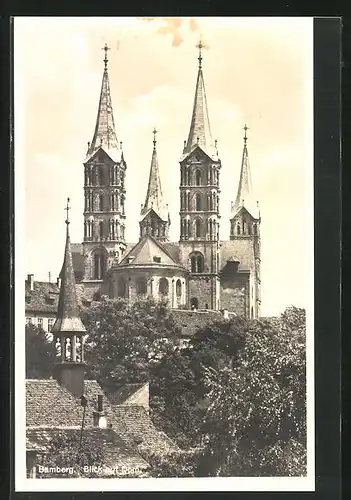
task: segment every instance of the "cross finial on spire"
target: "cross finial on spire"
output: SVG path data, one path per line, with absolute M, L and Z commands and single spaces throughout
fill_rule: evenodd
M 195 47 L 199 49 L 199 55 L 198 59 L 199 63 L 199 68 L 203 67 L 202 66 L 202 53 L 201 51 L 204 46 L 203 45 L 201 40 L 201 38 L 199 42 Z
M 158 132 L 154 126 L 153 133 L 154 137 L 153 141 L 154 149 L 156 149 L 156 141 L 157 143 L 156 139 L 156 135 Z
M 245 132 L 244 138 L 245 144 L 246 146 L 247 138 L 247 130 L 249 130 L 249 129 L 245 123 L 245 127 L 244 125 L 243 129 Z
M 105 51 L 105 59 L 104 57 L 105 70 L 107 70 L 107 66 L 108 60 L 107 53 L 109 49 L 110 51 L 110 49 L 107 45 L 105 42 L 105 46 L 101 49 Z
M 69 217 L 69 211 L 71 207 L 69 206 L 70 198 L 67 198 L 67 204 L 65 210 L 67 213 L 66 221 L 65 222 L 67 225 L 68 227 L 69 222 L 70 224 Z

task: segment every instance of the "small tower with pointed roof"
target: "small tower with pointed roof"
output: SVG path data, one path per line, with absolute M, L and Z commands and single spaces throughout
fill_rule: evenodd
M 164 202 L 163 197 L 156 145 L 156 137 L 157 131 L 154 127 L 153 134 L 153 147 L 147 192 L 145 202 L 141 207 L 140 220 L 139 224 L 140 228 L 140 239 L 147 234 L 152 236 L 161 242 L 166 242 L 169 238 L 170 217 L 168 207 Z
M 202 50 L 204 46 L 200 41 L 197 47 L 199 51 L 198 62 L 198 70 L 192 116 L 188 138 L 184 143 L 183 153 L 180 160 L 180 254 L 183 265 L 187 267 L 191 274 L 189 280 L 189 306 L 198 309 L 220 309 L 219 252 L 219 224 L 220 220 L 219 205 L 220 188 L 219 182 L 221 163 L 218 155 L 217 142 L 212 139 L 202 65 Z
M 76 293 L 74 272 L 69 231 L 69 199 L 68 197 L 66 209 L 67 213 L 66 222 L 66 240 L 63 265 L 60 275 L 61 281 L 58 308 L 56 320 L 52 328 L 53 335 L 57 353 L 54 372 L 56 378 L 61 383 L 75 396 L 80 397 L 84 392 L 84 376 L 85 372 L 84 353 L 84 337 L 86 330 L 80 318 L 78 302 Z
M 125 197 L 126 193 L 125 186 L 126 164 L 122 148 L 122 142 L 117 140 L 113 113 L 108 70 L 108 59 L 107 54 L 109 49 L 106 44 L 103 49 L 105 54 L 101 90 L 95 129 L 92 141 L 88 145 L 87 153 L 84 163 L 85 176 L 84 189 L 85 204 L 84 209 L 84 231 L 83 252 L 85 257 L 84 274 L 84 280 L 85 288 L 98 288 L 112 262 L 119 261 L 126 248 L 125 237 Z
M 245 123 L 244 129 L 244 142 L 241 165 L 239 181 L 236 198 L 232 205 L 231 209 L 232 213 L 230 221 L 230 239 L 240 247 L 240 252 L 245 255 L 251 271 L 250 286 L 251 291 L 250 296 L 250 317 L 257 318 L 260 314 L 260 307 L 261 301 L 260 294 L 261 272 L 260 245 L 261 247 L 260 234 L 260 227 L 261 219 L 258 201 L 255 197 L 252 184 L 247 142 L 248 139 L 247 134 L 248 127 Z

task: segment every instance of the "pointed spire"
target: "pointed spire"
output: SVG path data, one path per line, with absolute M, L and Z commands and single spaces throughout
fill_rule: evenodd
M 92 141 L 89 146 L 88 155 L 92 155 L 97 150 L 102 147 L 108 151 L 118 150 L 119 146 L 116 134 L 114 121 L 109 79 L 108 70 L 108 59 L 107 54 L 110 49 L 106 43 L 102 50 L 105 52 L 104 63 L 104 67 L 99 104 L 94 135 Z
M 246 124 L 243 128 L 244 132 L 244 143 L 242 157 L 241 168 L 238 189 L 236 199 L 234 204 L 232 204 L 232 209 L 234 214 L 244 205 L 255 218 L 257 209 L 257 200 L 253 200 L 253 190 L 252 186 L 250 166 L 249 161 L 247 143 L 247 130 L 249 130 Z
M 64 256 L 64 260 L 60 275 L 61 280 L 59 300 L 57 315 L 55 322 L 52 329 L 52 333 L 66 332 L 79 333 L 85 332 L 85 328 L 80 318 L 78 303 L 76 292 L 74 271 L 72 257 L 69 230 L 69 212 L 70 208 L 69 203 L 70 199 L 68 197 L 65 211 L 67 212 L 66 221 L 66 240 Z
M 157 153 L 156 146 L 156 137 L 157 131 L 154 127 L 153 134 L 153 149 L 150 170 L 148 186 L 144 205 L 142 207 L 141 212 L 141 216 L 144 216 L 147 211 L 152 208 L 160 217 L 163 220 L 168 220 L 167 209 L 163 202 L 163 197 L 160 176 Z
M 199 55 L 198 59 L 199 63 L 193 108 L 191 123 L 190 129 L 186 146 L 184 149 L 185 153 L 188 153 L 197 145 L 206 150 L 212 149 L 213 145 L 207 103 L 204 80 L 202 68 L 202 49 L 204 46 L 201 41 L 196 47 L 199 49 Z

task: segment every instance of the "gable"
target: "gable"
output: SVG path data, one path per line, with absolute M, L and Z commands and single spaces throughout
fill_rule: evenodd
M 158 222 L 163 222 L 163 219 L 157 214 L 153 208 L 150 208 L 142 217 L 140 221 L 141 222 L 146 222 L 150 221 L 155 220 Z
M 119 266 L 130 265 L 146 266 L 153 265 L 160 265 L 175 266 L 179 267 L 180 265 L 173 258 L 164 246 L 150 235 L 146 235 L 138 242 L 122 260 Z M 157 261 L 154 259 L 157 258 Z
M 193 149 L 189 152 L 184 154 L 181 158 L 180 163 L 184 163 L 186 159 L 189 162 L 195 161 L 194 162 L 200 161 L 199 162 L 203 161 L 203 160 L 212 162 L 217 161 L 218 161 L 218 157 L 210 152 L 209 148 L 202 147 L 199 145 L 195 145 L 194 149 Z

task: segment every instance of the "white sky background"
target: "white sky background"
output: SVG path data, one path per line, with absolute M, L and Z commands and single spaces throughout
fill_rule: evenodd
M 200 37 L 209 46 L 203 53 L 203 68 L 213 138 L 217 138 L 222 167 L 221 176 L 221 239 L 229 239 L 230 202 L 236 197 L 243 143 L 243 125 L 248 124 L 248 145 L 253 185 L 261 207 L 262 315 L 277 315 L 291 304 L 305 308 L 309 300 L 312 261 L 308 259 L 312 237 L 311 231 L 312 185 L 307 183 L 306 172 L 312 172 L 311 151 L 313 138 L 311 128 L 313 113 L 310 89 L 312 78 L 312 18 L 198 18 L 194 19 L 62 18 L 15 18 L 15 107 L 16 103 L 16 82 L 21 81 L 22 120 L 15 124 L 15 140 L 23 143 L 22 168 L 25 174 L 25 211 L 24 269 L 38 280 L 47 280 L 49 270 L 54 281 L 62 265 L 65 233 L 64 223 L 66 198 L 71 197 L 71 242 L 81 242 L 83 238 L 83 163 L 88 141 L 92 140 L 96 117 L 103 69 L 104 43 L 109 44 L 109 73 L 117 136 L 121 140 L 128 168 L 126 186 L 127 241 L 138 241 L 140 205 L 145 199 L 152 149 L 152 128 L 159 130 L 157 147 L 164 195 L 171 212 L 171 241 L 179 239 L 179 159 L 189 130 L 198 66 L 196 45 Z

